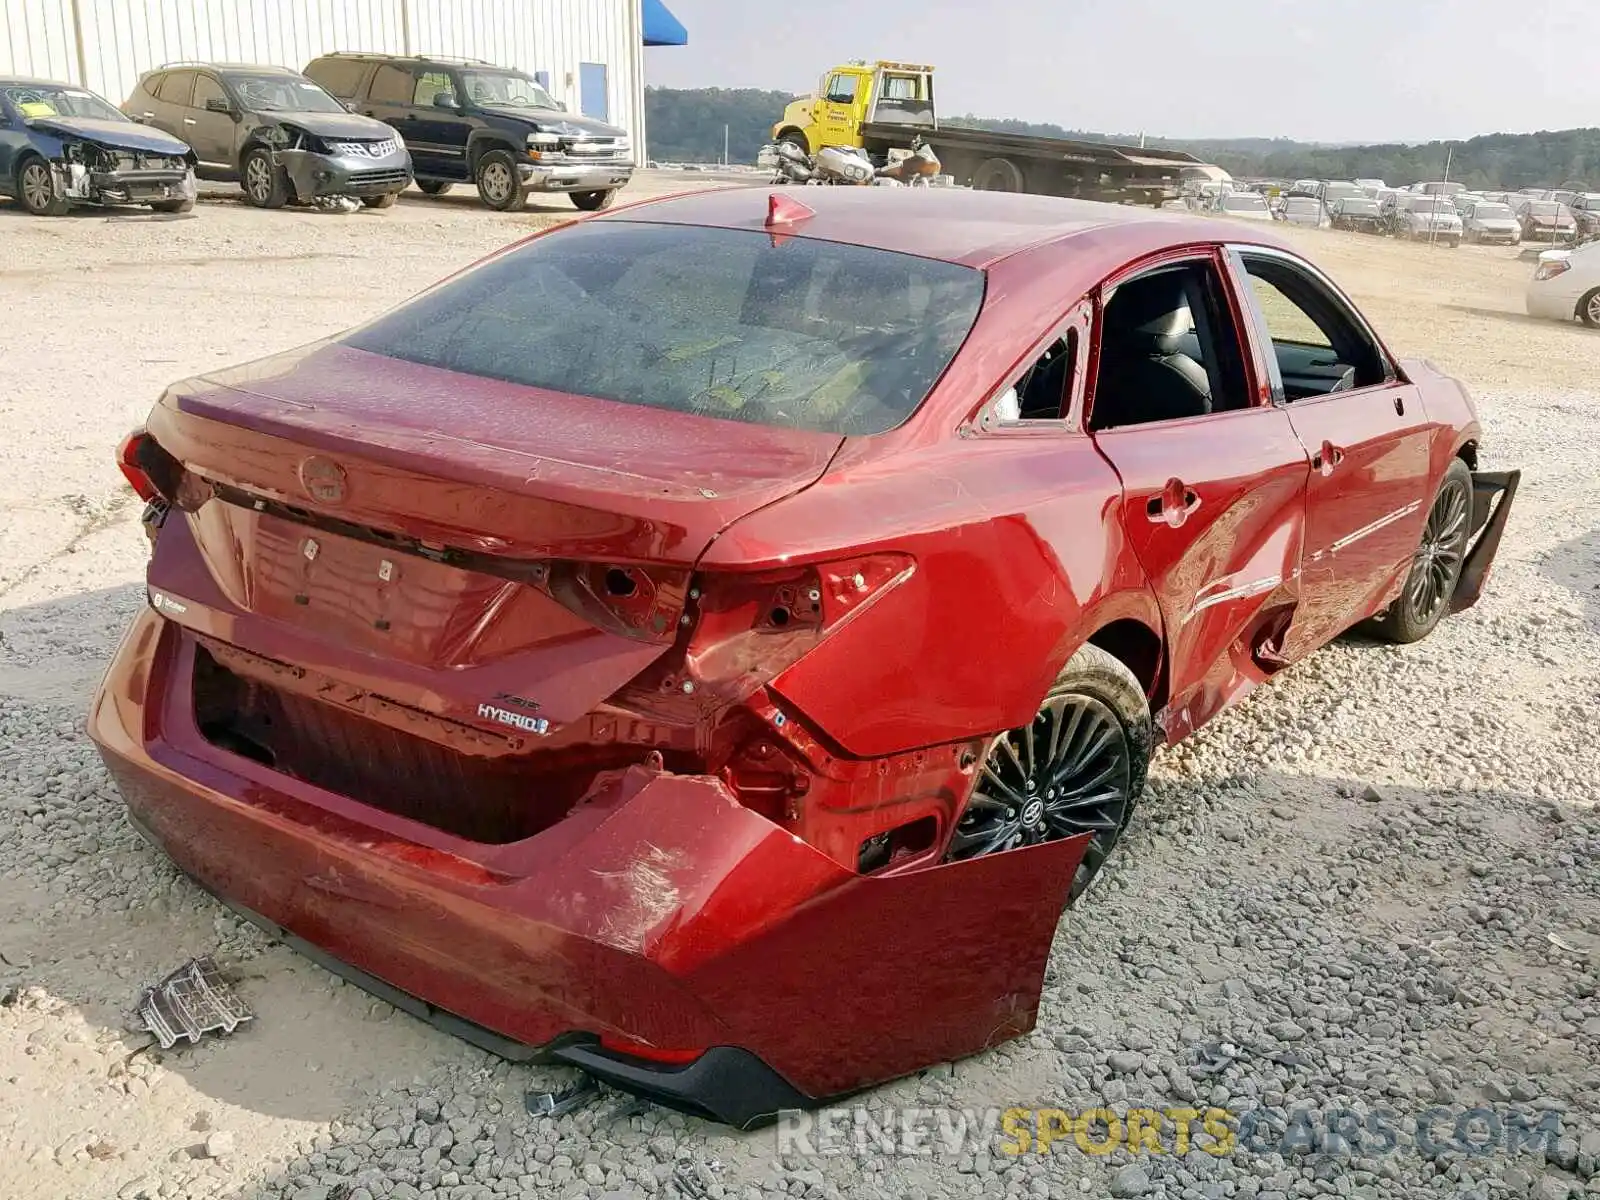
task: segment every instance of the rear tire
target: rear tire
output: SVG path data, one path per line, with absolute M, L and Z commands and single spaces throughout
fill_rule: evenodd
M 49 165 L 43 158 L 35 154 L 24 158 L 17 169 L 16 188 L 15 194 L 22 205 L 30 214 L 37 216 L 62 216 L 69 212 L 70 204 L 66 197 L 56 192 L 54 174 Z
M 1461 459 L 1453 459 L 1430 508 L 1427 522 L 1401 591 L 1384 615 L 1374 622 L 1375 633 L 1398 644 L 1412 644 L 1429 635 L 1449 611 L 1451 599 L 1462 572 L 1469 534 L 1473 502 L 1471 471 Z
M 447 194 L 453 186 L 452 181 L 442 180 L 427 180 L 417 179 L 416 186 L 425 194 L 431 196 L 441 196 Z
M 525 206 L 526 196 L 517 174 L 516 163 L 509 151 L 497 149 L 488 151 L 481 155 L 474 167 L 474 179 L 481 200 L 488 207 L 496 211 L 519 211 Z
M 1580 321 L 1590 328 L 1600 328 L 1600 288 L 1596 288 L 1587 293 L 1580 301 L 1577 308 L 1577 314 Z
M 246 201 L 256 207 L 266 209 L 282 208 L 289 201 L 290 187 L 286 171 L 274 164 L 270 153 L 266 148 L 257 146 L 248 151 L 241 161 L 240 179 Z
M 378 196 L 362 197 L 362 203 L 365 207 L 373 209 L 386 209 L 394 207 L 398 200 L 398 193 L 390 193 Z
M 181 214 L 191 212 L 195 205 L 194 199 L 190 198 L 161 201 L 151 203 L 150 207 L 155 213 L 170 214 Z
M 1145 782 L 1153 741 L 1153 725 L 1147 698 L 1138 680 L 1122 662 L 1098 647 L 1085 644 L 1064 666 L 1031 725 L 997 736 L 980 770 L 971 796 L 954 832 L 945 860 L 956 861 L 1088 832 L 1093 835 L 1069 892 L 1070 905 L 1089 888 L 1127 826 Z
M 570 198 L 575 207 L 582 211 L 592 212 L 605 210 L 611 207 L 615 200 L 617 189 L 599 191 L 577 192 L 570 193 Z
M 981 163 L 972 175 L 971 185 L 974 190 L 985 190 L 1009 192 L 1021 192 L 1025 190 L 1022 170 L 1010 160 L 1002 157 L 988 159 Z

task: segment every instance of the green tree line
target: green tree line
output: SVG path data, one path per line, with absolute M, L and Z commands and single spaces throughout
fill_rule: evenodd
M 1358 145 L 1333 145 L 1264 138 L 1182 140 L 1150 137 L 1148 145 L 1186 150 L 1241 177 L 1345 179 L 1378 178 L 1398 184 L 1441 179 L 1449 156 L 1450 178 L 1474 187 L 1556 186 L 1577 180 L 1600 189 L 1600 127 L 1519 134 L 1495 133 L 1449 143 Z M 792 96 L 787 92 L 752 89 L 648 89 L 646 93 L 647 127 L 651 155 L 656 160 L 713 163 L 721 160 L 726 126 L 730 161 L 751 164 Z M 1005 132 L 1084 140 L 1137 143 L 1138 135 L 1071 130 L 1055 124 L 965 115 L 945 118 L 947 124 Z

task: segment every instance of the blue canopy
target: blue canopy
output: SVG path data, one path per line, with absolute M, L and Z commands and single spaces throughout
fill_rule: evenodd
M 687 31 L 661 0 L 642 0 L 642 11 L 643 43 L 647 46 L 685 46 L 688 41 Z

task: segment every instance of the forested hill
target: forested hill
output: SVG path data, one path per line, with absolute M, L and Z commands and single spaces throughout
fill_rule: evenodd
M 752 163 L 792 95 L 784 92 L 752 89 L 649 89 L 646 94 L 648 136 L 651 158 L 666 161 L 715 162 L 721 159 L 726 125 L 731 162 Z M 1242 177 L 1301 178 L 1380 178 L 1400 184 L 1443 177 L 1447 148 L 1446 144 L 1338 146 L 1261 138 L 1181 141 L 1151 137 L 1147 144 L 1188 150 Z M 1600 189 L 1600 127 L 1525 134 L 1490 134 L 1450 144 L 1450 177 L 1472 186 L 1512 188 L 1582 181 Z M 1000 131 L 1076 139 L 1137 143 L 1137 134 L 1108 135 L 1069 129 L 1053 124 L 968 116 L 948 118 L 946 123 Z

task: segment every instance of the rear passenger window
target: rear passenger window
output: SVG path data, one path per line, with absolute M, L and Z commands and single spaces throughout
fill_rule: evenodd
M 307 74 L 332 95 L 346 99 L 356 97 L 367 64 L 362 61 L 326 59 L 314 63 Z
M 405 105 L 411 104 L 414 90 L 414 77 L 409 69 L 404 69 L 385 63 L 375 72 L 369 88 L 369 98 L 372 102 Z
M 1241 340 L 1214 263 L 1206 260 L 1162 268 L 1124 282 L 1105 295 L 1102 302 L 1099 363 L 1093 400 L 1092 427 L 1097 430 L 1200 416 L 1248 407 L 1250 400 Z
M 168 74 L 162 81 L 158 95 L 160 100 L 164 102 L 187 107 L 191 101 L 195 76 L 195 72 L 181 71 Z
M 1046 350 L 996 402 L 993 411 L 994 419 L 1002 423 L 1059 420 L 1066 416 L 1070 407 L 1078 354 L 1078 331 L 1073 327 L 1052 342 Z

